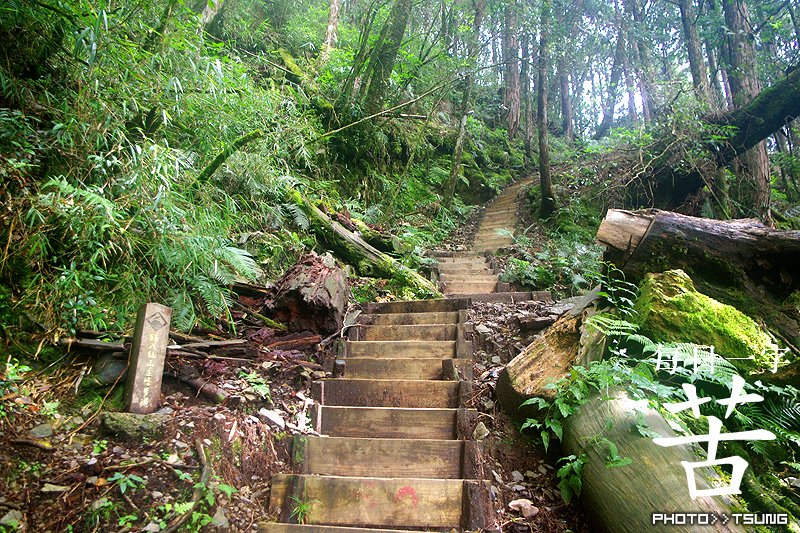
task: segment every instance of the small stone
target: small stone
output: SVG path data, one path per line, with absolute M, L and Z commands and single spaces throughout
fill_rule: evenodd
M 540 464 L 537 468 L 538 470 L 541 474 L 546 475 L 548 472 L 546 467 L 542 464 Z
M 0 525 L 6 526 L 10 527 L 12 531 L 19 529 L 20 531 L 25 529 L 21 527 L 23 524 L 24 516 L 22 512 L 18 510 L 11 510 L 0 518 Z
M 475 327 L 475 331 L 482 334 L 487 334 L 491 333 L 492 330 L 490 328 L 483 324 L 479 324 Z
M 787 477 L 786 480 L 790 486 L 800 488 L 800 479 L 793 477 Z
M 151 493 L 151 497 L 156 500 L 158 500 L 162 498 L 163 497 L 163 493 L 159 491 L 152 491 Z
M 67 486 L 56 485 L 48 483 L 45 483 L 41 489 L 41 491 L 46 493 L 51 492 L 65 492 L 71 488 Z
M 517 482 L 521 482 L 524 480 L 524 476 L 518 471 L 514 470 L 516 471 L 512 471 L 512 477 L 513 481 Z
M 162 530 L 161 529 L 161 528 L 157 523 L 153 522 L 149 522 L 142 530 L 143 532 L 150 533 L 157 533 Z
M 125 449 L 119 446 L 114 446 L 111 451 L 115 454 L 117 455 L 121 455 L 125 453 Z
M 533 517 L 540 512 L 539 511 L 538 507 L 534 506 L 530 500 L 526 499 L 519 499 L 511 501 L 507 506 L 512 510 L 520 512 L 525 519 L 529 519 Z
M 512 490 L 516 492 L 521 492 L 526 490 L 526 487 L 522 485 L 516 484 L 512 486 Z
M 161 408 L 154 414 L 165 415 L 171 415 L 174 413 L 174 409 L 172 407 L 166 406 Z
M 263 408 L 259 410 L 259 415 L 266 419 L 273 424 L 277 426 L 281 430 L 285 428 L 286 424 L 284 419 L 280 412 L 275 410 L 270 410 Z
M 49 423 L 45 423 L 37 426 L 31 429 L 30 432 L 31 435 L 36 438 L 44 438 L 49 437 L 53 435 L 53 425 Z
M 488 411 L 493 409 L 495 403 L 492 399 L 485 398 L 481 400 L 481 405 L 484 409 Z
M 189 447 L 190 446 L 186 443 L 182 441 L 178 440 L 177 439 L 174 443 L 175 447 L 179 449 L 185 449 Z
M 213 517 L 211 525 L 215 526 L 221 529 L 228 529 L 230 525 L 228 518 L 226 516 L 222 507 L 218 507 Z
M 501 364 L 501 358 L 498 356 L 494 356 L 491 358 L 491 362 L 494 364 Z
M 102 508 L 108 504 L 109 500 L 105 497 L 101 497 L 93 502 L 90 507 L 92 511 L 96 511 Z
M 311 374 L 311 378 L 316 380 L 323 379 L 326 377 L 326 372 L 322 371 L 313 371 Z
M 98 476 L 91 476 L 86 479 L 86 484 L 89 485 L 96 485 L 98 480 Z
M 534 478 L 538 475 L 536 473 L 530 470 L 527 470 L 524 475 L 529 478 Z
M 488 436 L 489 436 L 489 431 L 483 422 L 478 422 L 473 432 L 473 439 L 478 441 L 482 440 Z

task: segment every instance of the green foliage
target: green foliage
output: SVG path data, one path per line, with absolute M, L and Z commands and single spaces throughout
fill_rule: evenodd
M 588 272 L 595 272 L 599 270 L 600 247 L 595 244 L 583 243 L 579 236 L 560 236 L 546 242 L 536 251 L 532 239 L 524 235 L 515 237 L 514 247 L 522 259 L 510 258 L 508 265 L 501 275 L 501 281 L 515 283 L 531 290 L 551 290 L 560 295 L 573 295 L 589 286 L 589 280 L 584 276 Z
M 579 456 L 571 455 L 559 459 L 558 463 L 564 463 L 557 471 L 557 476 L 559 480 L 558 486 L 563 500 L 567 505 L 575 498 L 580 496 L 582 489 L 582 474 L 583 468 L 589 459 L 584 453 Z
M 119 489 L 121 494 L 125 494 L 128 489 L 135 490 L 142 487 L 146 482 L 142 477 L 132 474 L 125 474 L 121 472 L 117 472 L 106 480 L 116 485 Z
M 306 521 L 309 514 L 313 509 L 314 504 L 320 503 L 318 500 L 307 500 L 292 494 L 290 498 L 294 505 L 290 516 L 300 524 L 305 524 Z
M 261 376 L 255 371 L 248 372 L 244 370 L 239 370 L 239 376 L 245 380 L 248 386 L 245 392 L 250 392 L 257 395 L 268 404 L 272 404 L 271 390 L 269 384 L 264 377 Z

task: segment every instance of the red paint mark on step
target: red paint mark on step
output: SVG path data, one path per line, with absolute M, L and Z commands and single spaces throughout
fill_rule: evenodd
M 397 490 L 395 497 L 395 500 L 398 502 L 407 497 L 411 499 L 412 504 L 415 508 L 419 502 L 419 498 L 417 494 L 415 489 L 411 486 L 404 486 Z

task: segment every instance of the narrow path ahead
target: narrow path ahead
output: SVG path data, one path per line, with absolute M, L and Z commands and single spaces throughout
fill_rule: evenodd
M 470 251 L 440 254 L 438 258 L 441 290 L 447 297 L 503 292 L 508 289 L 499 280 L 497 273 L 490 261 L 491 254 L 498 249 L 513 244 L 512 236 L 517 226 L 517 211 L 519 203 L 519 196 L 523 186 L 531 182 L 529 178 L 515 183 L 503 191 L 486 209 L 477 231 Z
M 472 345 L 465 337 L 470 299 L 450 297 L 446 299 L 368 304 L 357 325 L 349 329 L 342 355 L 334 365 L 334 378 L 315 382 L 312 393 L 318 405 L 311 424 L 321 436 L 294 436 L 291 456 L 297 473 L 276 475 L 272 481 L 270 509 L 279 522 L 260 524 L 261 532 L 327 531 L 338 532 L 421 530 L 475 530 L 493 526 L 494 520 L 483 469 L 481 442 L 474 440 L 478 412 L 472 408 Z M 522 183 L 510 187 L 487 209 L 475 241 L 475 250 L 439 258 L 445 293 L 496 293 L 499 284 L 484 253 L 512 243 L 510 236 L 496 235 L 497 228 L 515 229 L 517 197 Z

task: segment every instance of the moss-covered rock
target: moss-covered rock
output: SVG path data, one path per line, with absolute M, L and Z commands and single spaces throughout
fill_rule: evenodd
M 647 274 L 640 286 L 640 295 L 635 304 L 641 326 L 641 332 L 657 342 L 683 342 L 714 346 L 716 353 L 730 360 L 740 372 L 747 373 L 763 370 L 771 364 L 770 354 L 774 353 L 775 347 L 770 338 L 757 323 L 732 306 L 724 304 L 697 291 L 690 277 L 681 270 L 671 270 L 658 274 Z
M 119 412 L 103 412 L 100 416 L 100 424 L 104 433 L 129 442 L 146 442 L 159 440 L 163 438 L 166 425 L 170 417 L 162 414 L 139 414 Z

